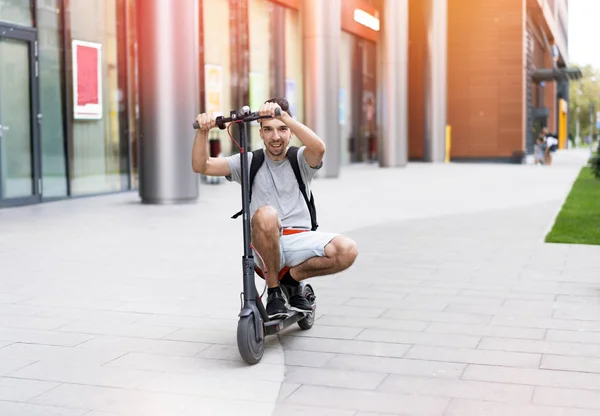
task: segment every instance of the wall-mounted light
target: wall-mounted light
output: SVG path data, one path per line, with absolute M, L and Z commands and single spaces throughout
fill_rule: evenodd
M 367 27 L 375 31 L 380 31 L 380 22 L 377 16 L 374 16 L 361 9 L 354 9 L 354 21 Z

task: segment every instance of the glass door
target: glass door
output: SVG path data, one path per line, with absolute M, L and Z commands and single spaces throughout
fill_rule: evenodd
M 9 206 L 29 204 L 39 202 L 41 193 L 40 184 L 40 176 L 38 124 L 41 120 L 41 115 L 38 115 L 38 75 L 36 30 L 0 23 L 0 206 Z

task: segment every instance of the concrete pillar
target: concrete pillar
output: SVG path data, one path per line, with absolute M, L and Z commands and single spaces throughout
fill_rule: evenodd
M 195 133 L 192 124 L 199 110 L 199 70 L 198 63 L 199 15 L 198 0 L 145 0 L 137 3 L 139 73 L 140 125 L 140 179 L 139 192 L 142 202 L 154 204 L 189 202 L 198 199 L 198 177 L 191 169 L 191 151 Z
M 304 0 L 302 5 L 303 17 L 304 66 L 305 80 L 305 110 L 306 124 L 325 141 L 327 148 L 324 160 L 323 177 L 339 177 L 341 152 L 340 145 L 339 104 L 341 28 L 341 0 Z
M 443 162 L 445 158 L 446 141 L 445 143 L 447 116 L 447 11 L 448 7 L 447 0 L 424 0 L 427 38 L 425 60 L 425 127 L 424 150 L 424 160 L 431 162 Z
M 406 166 L 408 158 L 408 0 L 385 0 L 384 5 L 380 48 L 381 54 L 381 69 L 382 79 L 380 92 L 382 136 L 382 151 L 380 155 L 380 165 L 386 167 Z

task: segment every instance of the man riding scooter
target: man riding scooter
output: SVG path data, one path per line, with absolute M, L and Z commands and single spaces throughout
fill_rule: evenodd
M 300 290 L 300 281 L 312 277 L 332 274 L 345 270 L 353 264 L 358 253 L 355 241 L 343 235 L 316 231 L 306 195 L 311 195 L 311 182 L 317 171 L 321 169 L 326 148 L 324 142 L 310 129 L 292 117 L 287 100 L 283 98 L 273 98 L 264 103 L 259 110 L 259 115 L 273 117 L 260 120 L 260 136 L 264 143 L 264 161 L 256 173 L 251 190 L 250 210 L 252 242 L 258 273 L 265 275 L 268 291 L 266 311 L 270 319 L 284 318 L 290 315 L 279 284 L 285 285 L 289 309 L 304 312 L 311 312 L 311 306 Z M 207 142 L 209 130 L 216 126 L 216 122 L 208 113 L 198 114 L 196 120 L 199 124 L 192 151 L 192 165 L 194 172 L 210 176 L 225 176 L 228 180 L 241 183 L 241 153 L 226 157 L 209 157 Z M 293 134 L 303 145 L 298 148 L 288 146 Z M 293 168 L 299 169 L 302 178 L 297 178 Z M 255 153 L 248 153 L 249 167 Z M 307 188 L 303 191 L 299 184 L 300 179 Z M 280 109 L 280 115 L 276 116 L 276 109 Z

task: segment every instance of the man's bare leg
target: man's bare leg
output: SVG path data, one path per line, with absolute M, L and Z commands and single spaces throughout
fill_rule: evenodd
M 325 246 L 325 257 L 312 257 L 301 264 L 290 269 L 290 273 L 294 280 L 299 281 L 312 277 L 333 274 L 344 270 L 350 267 L 354 262 L 358 253 L 356 243 L 347 237 L 343 236 L 336 236 L 330 243 Z
M 279 243 L 280 229 L 280 223 L 277 212 L 273 207 L 267 206 L 263 206 L 256 211 L 252 219 L 252 243 L 255 248 L 262 258 L 263 264 L 267 271 L 266 279 L 268 288 L 274 288 L 279 286 L 279 280 L 278 276 L 280 268 L 280 247 Z
M 267 270 L 266 278 L 268 289 L 266 311 L 270 319 L 278 319 L 288 317 L 289 313 L 279 285 L 280 253 L 279 239 L 280 233 L 280 223 L 277 212 L 273 207 L 267 206 L 263 206 L 256 211 L 252 219 L 252 238 L 255 249 L 263 259 L 263 267 Z

